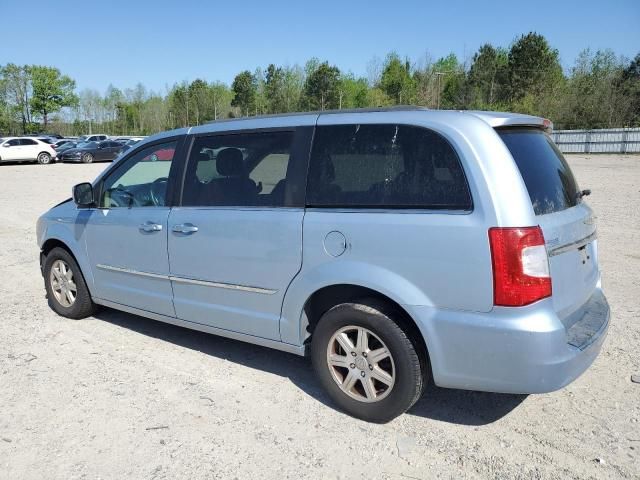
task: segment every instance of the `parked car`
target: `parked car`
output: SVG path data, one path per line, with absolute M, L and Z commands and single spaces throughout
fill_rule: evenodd
M 81 142 L 96 142 L 103 141 L 108 139 L 108 135 L 102 134 L 94 134 L 90 135 L 82 135 L 78 137 L 78 141 Z
M 69 148 L 58 154 L 58 160 L 65 162 L 72 162 L 91 163 L 95 161 L 112 161 L 118 157 L 123 147 L 121 144 L 110 140 L 106 140 L 101 142 L 85 142 L 79 143 L 73 148 Z
M 122 137 L 113 138 L 111 139 L 118 141 L 126 142 L 130 140 L 140 141 L 145 139 L 147 137 L 139 136 L 120 136 Z
M 316 374 L 334 403 L 351 415 L 374 422 L 386 422 L 410 408 L 432 381 L 442 387 L 513 393 L 549 392 L 563 387 L 583 373 L 598 355 L 609 327 L 609 307 L 601 288 L 594 217 L 565 159 L 546 133 L 551 123 L 543 118 L 509 113 L 436 111 L 408 109 L 326 112 L 232 120 L 161 133 L 141 142 L 92 182 L 75 185 L 71 199 L 47 212 L 38 220 L 37 235 L 48 302 L 54 311 L 71 319 L 91 316 L 99 304 L 157 320 L 311 357 Z
M 35 138 L 21 137 L 6 137 L 0 139 L 0 161 L 32 162 L 36 161 L 41 164 L 49 164 L 56 155 L 56 152 L 51 145 Z
M 53 145 L 57 152 L 62 146 L 72 143 L 75 143 L 75 141 L 71 139 L 63 139 L 56 141 Z
M 134 139 L 131 139 L 123 141 L 123 152 L 128 150 L 141 141 L 142 140 Z
M 44 137 L 57 140 L 65 138 L 61 134 L 57 134 L 37 133 L 35 134 L 27 134 L 23 136 L 30 137 Z
M 33 137 L 40 141 L 46 143 L 50 145 L 54 145 L 56 142 L 56 140 L 52 138 L 45 136 L 41 136 L 37 137 Z
M 76 141 L 72 140 L 69 140 L 59 146 L 54 146 L 58 158 L 59 160 L 60 155 L 66 151 L 73 148 L 75 148 L 80 144 Z

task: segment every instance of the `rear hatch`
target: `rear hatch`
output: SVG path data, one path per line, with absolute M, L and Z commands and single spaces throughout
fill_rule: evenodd
M 530 127 L 497 128 L 496 130 L 510 151 L 519 169 L 529 194 L 537 221 L 543 232 L 549 257 L 550 269 L 552 281 L 552 298 L 555 310 L 567 328 L 571 326 L 570 315 L 584 305 L 594 292 L 599 279 L 599 272 L 597 256 L 596 228 L 592 211 L 582 200 L 582 194 L 564 157 L 543 129 Z

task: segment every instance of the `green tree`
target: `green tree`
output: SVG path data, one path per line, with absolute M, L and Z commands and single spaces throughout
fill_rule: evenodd
M 369 106 L 367 92 L 368 94 L 368 81 L 364 78 L 357 78 L 351 73 L 348 74 L 341 77 L 339 84 L 339 108 L 360 108 Z
M 474 54 L 468 76 L 468 84 L 471 91 L 471 105 L 475 108 L 493 108 L 507 101 L 508 89 L 508 54 L 506 50 L 502 48 L 496 48 L 489 44 L 485 44 Z
M 122 91 L 110 84 L 106 90 L 103 101 L 111 126 L 112 127 L 106 130 L 111 134 L 115 133 L 118 134 L 126 134 L 126 125 L 121 122 L 121 108 L 124 101 L 124 96 Z
M 285 73 L 281 67 L 277 67 L 273 64 L 270 64 L 267 68 L 265 78 L 265 93 L 268 113 L 278 113 L 287 111 L 285 85 Z
M 237 75 L 234 79 L 232 86 L 234 97 L 231 103 L 232 106 L 239 107 L 242 115 L 249 116 L 251 112 L 255 110 L 258 85 L 255 76 L 247 70 L 245 70 Z
M 415 81 L 411 73 L 410 63 L 408 60 L 402 61 L 396 52 L 388 54 L 384 63 L 379 86 L 396 104 L 408 104 L 414 101 L 415 95 Z
M 626 98 L 630 107 L 629 117 L 626 124 L 630 126 L 632 125 L 636 126 L 640 125 L 640 54 L 639 52 L 631 62 L 624 68 L 619 81 L 621 90 L 623 94 L 624 98 Z
M 304 70 L 299 65 L 295 65 L 292 67 L 284 67 L 284 79 L 283 84 L 285 104 L 285 112 L 289 112 L 294 111 L 300 108 L 300 102 L 304 86 Z
M 196 79 L 189 85 L 187 94 L 188 94 L 189 103 L 192 110 L 196 125 L 200 125 L 201 121 L 208 119 L 209 113 L 209 86 L 204 80 Z
M 571 75 L 567 83 L 567 87 L 562 96 L 563 102 L 563 108 L 560 116 L 565 123 L 572 128 L 598 128 L 618 126 L 622 126 L 629 123 L 633 117 L 634 102 L 629 102 L 629 96 L 622 81 L 624 74 L 625 63 L 623 59 L 618 58 L 612 50 L 599 50 L 594 53 L 587 49 L 580 53 L 571 71 Z
M 309 110 L 315 110 L 335 109 L 339 107 L 339 94 L 340 70 L 335 66 L 331 66 L 325 61 L 317 66 L 317 68 L 309 73 L 306 79 L 304 89 L 304 97 Z
M 29 67 L 25 66 L 20 66 L 10 63 L 3 67 L 1 73 L 4 80 L 5 96 L 7 103 L 9 115 L 19 117 L 22 125 L 22 134 L 27 133 L 31 122 L 30 96 L 32 91 L 31 86 L 31 73 Z
M 172 128 L 179 127 L 185 127 L 190 125 L 189 120 L 190 117 L 189 112 L 189 94 L 187 82 L 184 82 L 173 86 L 168 96 L 169 112 L 168 110 L 169 122 Z
M 57 68 L 36 65 L 29 67 L 31 78 L 33 92 L 30 101 L 30 105 L 33 111 L 42 116 L 45 132 L 48 125 L 49 114 L 59 111 L 61 108 L 75 106 L 78 102 L 78 97 L 74 94 L 75 86 L 75 81 L 60 72 Z
M 233 96 L 233 92 L 228 87 L 228 86 L 221 82 L 214 82 L 209 86 L 209 90 L 211 99 L 211 104 L 213 111 L 213 121 L 228 115 L 231 108 L 231 104 Z
M 435 76 L 436 100 L 436 108 L 443 108 L 447 109 L 460 108 L 465 108 L 467 103 L 465 97 L 466 91 L 464 67 L 458 61 L 457 57 L 453 52 L 448 55 L 440 58 L 432 65 L 432 71 Z
M 528 95 L 535 99 L 545 93 L 555 84 L 562 81 L 563 75 L 559 60 L 559 52 L 555 49 L 551 48 L 544 36 L 533 32 L 521 36 L 512 44 L 508 54 L 509 79 L 511 100 L 516 102 Z

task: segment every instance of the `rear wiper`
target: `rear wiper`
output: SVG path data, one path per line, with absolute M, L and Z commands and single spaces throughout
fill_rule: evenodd
M 585 189 L 576 193 L 576 197 L 579 199 L 580 199 L 585 196 L 589 196 L 591 193 L 591 189 Z

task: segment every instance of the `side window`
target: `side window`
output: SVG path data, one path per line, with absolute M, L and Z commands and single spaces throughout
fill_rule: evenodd
M 33 140 L 29 139 L 21 139 L 20 142 L 21 146 L 22 145 L 28 146 L 37 145 L 37 142 Z
M 155 145 L 142 150 L 124 161 L 123 165 L 115 171 L 104 181 L 99 204 L 100 208 L 137 207 L 144 207 L 165 206 L 168 180 L 171 165 L 176 151 L 177 141 L 168 143 Z
M 196 138 L 192 147 L 184 182 L 182 206 L 281 206 L 286 205 L 287 185 L 287 172 L 289 171 L 291 146 L 294 132 L 263 132 L 265 133 L 230 134 Z
M 447 140 L 434 131 L 414 126 L 387 124 L 373 125 L 354 125 L 322 126 L 317 128 L 311 155 L 307 188 L 307 205 L 318 207 L 422 208 L 467 210 L 473 207 L 466 178 L 457 155 Z
M 14 140 L 10 140 L 6 143 L 10 146 L 16 146 L 21 145 L 21 143 L 20 139 L 12 139 Z

